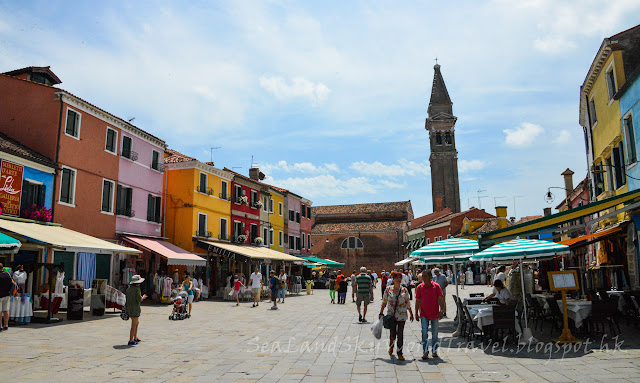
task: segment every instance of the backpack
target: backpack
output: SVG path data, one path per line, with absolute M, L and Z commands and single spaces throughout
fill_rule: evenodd
M 10 277 L 11 281 L 9 284 L 9 288 L 8 292 L 9 296 L 15 296 L 19 291 L 19 287 L 17 283 Z

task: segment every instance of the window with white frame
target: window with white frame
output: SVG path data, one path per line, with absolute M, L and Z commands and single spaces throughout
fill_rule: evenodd
M 614 178 L 615 188 L 618 189 L 626 184 L 626 169 L 624 155 L 624 150 L 622 140 L 612 149 L 612 158 L 613 164 Z
M 199 178 L 198 192 L 206 194 L 208 194 L 208 177 L 207 173 L 201 172 L 200 171 Z
M 360 238 L 353 236 L 347 238 L 342 242 L 341 247 L 343 249 L 362 249 L 364 248 L 363 243 L 360 239 Z
M 241 235 L 243 235 L 243 227 L 242 222 L 238 221 L 234 221 L 234 223 L 233 230 L 234 228 L 233 234 L 236 239 Z
M 426 245 L 430 244 L 430 238 L 426 238 Z
M 198 231 L 197 235 L 200 237 L 208 237 L 207 232 L 207 214 L 203 213 L 198 213 Z
M 271 214 L 274 213 L 274 200 L 270 198 L 269 201 L 269 211 Z
M 301 206 L 301 214 L 304 219 L 306 216 L 306 207 L 303 203 Z
M 81 114 L 67 107 L 67 114 L 65 126 L 65 134 L 78 139 L 79 138 L 80 130 Z
M 631 113 L 626 116 L 623 120 L 626 142 L 627 140 L 626 150 L 627 148 L 627 157 L 630 165 L 637 162 L 637 153 L 634 128 L 633 117 Z
M 153 194 L 148 194 L 147 218 L 147 221 L 161 223 L 161 197 L 152 195 Z
M 242 187 L 239 185 L 235 185 L 235 187 L 234 196 L 236 201 L 234 201 L 239 203 L 239 199 L 242 197 L 244 192 Z
M 614 190 L 613 173 L 611 157 L 607 158 L 606 158 L 604 162 L 605 166 L 606 178 L 606 190 L 610 191 Z
M 263 244 L 268 245 L 269 243 L 269 232 L 268 228 L 263 228 Z
M 134 217 L 134 212 L 132 209 L 132 188 L 121 185 L 117 185 L 116 202 L 116 214 L 129 217 Z
M 152 150 L 152 159 L 151 168 L 154 170 L 160 171 L 160 154 L 158 151 L 154 150 Z
M 305 236 L 303 232 L 301 235 L 301 249 L 305 249 Z
M 612 62 L 606 73 L 606 80 L 608 92 L 609 100 L 612 101 L 616 92 L 617 92 L 616 85 L 613 63 Z
M 219 239 L 222 240 L 227 240 L 227 227 L 228 223 L 227 219 L 223 218 L 220 218 L 220 232 Z
M 283 233 L 284 232 L 280 231 L 278 233 L 278 242 L 280 247 L 284 246 L 283 245 Z
M 76 176 L 77 173 L 75 169 L 70 168 L 62 166 L 61 177 L 60 202 L 68 204 L 74 204 L 75 198 Z
M 268 212 L 268 200 L 269 200 L 267 196 L 263 196 L 263 210 L 264 212 Z
M 269 231 L 269 243 L 272 247 L 274 244 L 274 231 L 275 230 L 271 229 Z
M 447 239 L 452 238 L 452 236 L 453 235 L 449 234 L 447 235 Z
M 105 179 L 103 179 L 101 212 L 113 213 L 113 198 L 115 186 L 115 182 Z
M 221 180 L 221 190 L 219 198 L 227 200 L 228 187 L 228 183 L 225 180 Z
M 259 196 L 257 192 L 253 190 L 251 190 L 251 198 L 250 202 L 251 206 L 255 205 L 259 200 Z
M 283 203 L 279 202 L 278 204 L 278 208 L 279 216 L 283 216 Z
M 133 151 L 132 150 L 132 138 L 127 136 L 123 135 L 122 150 L 122 157 L 132 160 L 136 159 Z
M 106 135 L 105 150 L 113 154 L 116 154 L 117 150 L 117 131 L 108 127 L 107 126 Z
M 308 249 L 311 250 L 310 248 L 311 246 L 311 241 L 310 234 L 307 234 L 307 239 Z

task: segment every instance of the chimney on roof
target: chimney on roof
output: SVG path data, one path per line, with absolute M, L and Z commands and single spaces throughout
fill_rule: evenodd
M 255 167 L 253 167 L 249 169 L 249 177 L 253 180 L 257 181 L 261 180 L 259 178 L 260 172 L 259 168 Z
M 436 211 L 442 211 L 442 198 L 440 197 L 436 197 L 435 200 L 436 207 Z
M 496 216 L 498 220 L 498 229 L 502 229 L 507 227 L 507 207 L 505 206 L 496 206 Z
M 510 217 L 509 219 L 511 223 L 515 223 L 515 221 L 516 217 Z
M 549 207 L 545 208 L 543 210 L 544 213 L 543 214 L 544 216 L 548 216 L 551 215 L 551 210 L 553 210 Z
M 562 173 L 560 174 L 564 176 L 564 180 L 566 196 L 568 198 L 572 192 L 574 188 L 573 185 L 572 176 L 575 173 L 568 168 Z

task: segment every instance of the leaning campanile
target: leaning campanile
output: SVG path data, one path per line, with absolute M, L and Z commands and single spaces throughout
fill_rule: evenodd
M 434 76 L 430 100 L 428 108 L 428 117 L 425 123 L 425 128 L 429 132 L 431 177 L 433 212 L 446 208 L 450 208 L 452 212 L 460 212 L 460 199 L 458 173 L 457 158 L 454 129 L 457 118 L 452 113 L 452 103 L 445 85 L 440 69 L 440 65 L 436 64 L 434 68 Z

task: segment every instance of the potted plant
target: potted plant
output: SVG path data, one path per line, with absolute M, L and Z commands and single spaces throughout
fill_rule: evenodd
M 244 204 L 245 204 L 249 201 L 248 200 L 247 196 L 242 196 L 237 198 L 237 203 Z
M 254 243 L 257 245 L 262 245 L 263 243 L 264 242 L 262 237 L 257 237 L 254 239 Z
M 255 208 L 259 209 L 263 207 L 263 203 L 259 200 L 255 202 L 252 205 L 253 208 Z
M 241 235 L 237 237 L 236 241 L 239 243 L 245 243 L 247 239 L 247 236 L 245 235 Z

